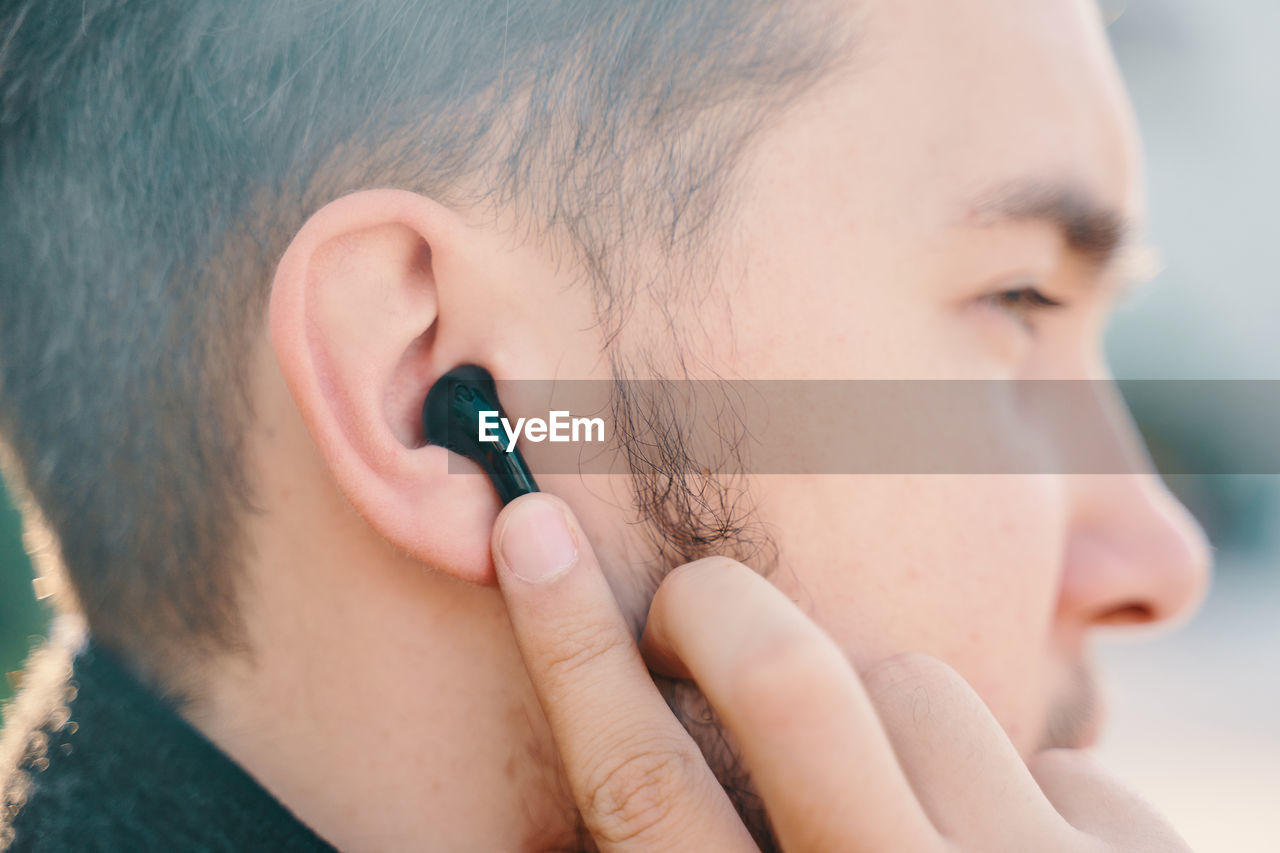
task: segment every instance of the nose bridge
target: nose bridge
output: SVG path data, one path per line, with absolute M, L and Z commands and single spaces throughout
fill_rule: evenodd
M 1073 526 L 1069 538 L 1059 606 L 1063 616 L 1092 624 L 1163 623 L 1188 618 L 1203 600 L 1208 584 L 1211 565 L 1210 545 L 1198 523 L 1155 474 L 1104 474 L 1073 477 Z
M 1053 449 L 1058 472 L 1074 474 L 1111 474 L 1152 475 L 1154 468 L 1138 428 L 1116 385 L 1109 377 L 1084 374 L 1084 378 L 1053 381 L 1034 381 L 1025 384 L 1031 389 L 1031 406 Z

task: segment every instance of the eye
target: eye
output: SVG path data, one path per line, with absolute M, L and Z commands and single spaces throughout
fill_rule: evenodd
M 1064 307 L 1066 303 L 1049 297 L 1033 285 L 990 293 L 980 298 L 981 302 L 1010 316 L 1031 332 L 1035 332 L 1034 319 L 1036 314 Z

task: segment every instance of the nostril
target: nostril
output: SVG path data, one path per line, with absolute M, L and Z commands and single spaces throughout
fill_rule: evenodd
M 1102 614 L 1097 623 L 1102 625 L 1119 626 L 1139 624 L 1146 624 L 1156 621 L 1157 615 L 1154 609 L 1150 606 L 1137 603 L 1131 603 L 1126 605 L 1114 608 Z

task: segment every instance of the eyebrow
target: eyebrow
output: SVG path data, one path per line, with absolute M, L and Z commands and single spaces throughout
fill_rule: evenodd
M 984 227 L 1013 222 L 1041 222 L 1049 224 L 1059 231 L 1070 249 L 1100 268 L 1111 266 L 1122 252 L 1127 251 L 1134 229 L 1133 224 L 1117 210 L 1099 200 L 1087 190 L 1069 183 L 1037 180 L 1007 184 L 981 195 L 970 208 L 969 223 Z

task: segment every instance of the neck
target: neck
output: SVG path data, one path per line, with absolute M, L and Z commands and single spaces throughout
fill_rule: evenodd
M 290 554 L 258 548 L 260 560 L 244 588 L 253 594 L 241 603 L 250 635 L 251 656 L 224 660 L 210 668 L 202 699 L 191 708 L 192 721 L 306 823 L 340 849 L 352 851 L 405 850 L 531 850 L 563 845 L 573 825 L 546 724 L 521 665 L 498 591 L 463 584 L 394 555 L 358 556 L 350 550 L 357 519 L 343 507 L 348 531 L 338 521 L 321 536 L 291 538 Z M 375 553 L 378 543 L 366 534 L 364 544 Z

